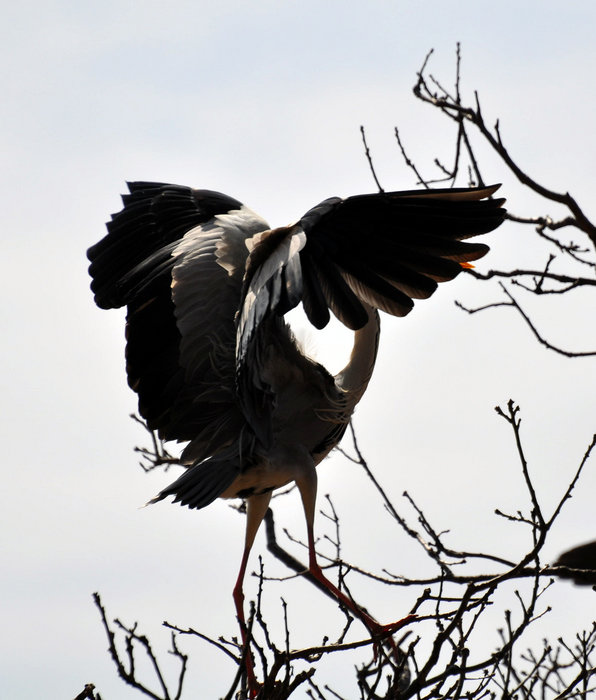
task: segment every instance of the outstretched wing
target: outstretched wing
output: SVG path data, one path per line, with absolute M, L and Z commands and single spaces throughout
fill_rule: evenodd
M 354 196 L 344 200 L 337 198 L 328 199 L 309 211 L 293 226 L 265 232 L 256 240 L 248 261 L 243 288 L 240 320 L 237 337 L 237 367 L 241 372 L 250 344 L 268 314 L 283 314 L 301 302 L 310 321 L 315 327 L 322 328 L 329 322 L 329 309 L 350 329 L 357 330 L 366 323 L 368 316 L 364 304 L 397 316 L 403 316 L 413 308 L 413 300 L 428 298 L 441 282 L 453 279 L 462 270 L 462 264 L 479 259 L 488 252 L 488 245 L 463 240 L 498 228 L 504 218 L 503 199 L 487 199 L 498 189 L 499 185 L 482 188 L 409 191 Z
M 239 302 L 247 250 L 245 240 L 268 227 L 266 222 L 233 198 L 215 192 L 159 183 L 136 182 L 129 184 L 130 194 L 123 197 L 124 207 L 108 224 L 108 235 L 88 251 L 93 290 L 97 304 L 104 309 L 127 305 L 126 354 L 128 382 L 139 396 L 139 410 L 151 429 L 157 430 L 162 438 L 191 441 L 183 456 L 187 461 L 203 459 L 216 453 L 237 439 L 244 422 L 235 398 L 235 316 Z

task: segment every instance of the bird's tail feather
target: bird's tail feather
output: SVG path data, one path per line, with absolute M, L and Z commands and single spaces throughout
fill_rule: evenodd
M 148 504 L 156 503 L 170 496 L 174 496 L 174 501 L 194 509 L 199 509 L 208 505 L 220 496 L 232 483 L 239 473 L 238 461 L 233 460 L 212 458 L 189 467 L 178 479 L 164 489 L 155 497 Z

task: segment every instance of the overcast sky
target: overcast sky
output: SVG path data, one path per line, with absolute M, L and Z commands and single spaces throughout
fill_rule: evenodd
M 445 84 L 453 84 L 456 41 L 462 44 L 464 93 L 479 89 L 487 123 L 499 118 L 510 151 L 527 170 L 551 188 L 571 191 L 593 217 L 596 103 L 594 88 L 596 12 L 595 2 L 499 2 L 332 1 L 42 2 L 5 3 L 1 13 L 2 99 L 0 104 L 2 151 L 2 433 L 3 466 L 0 695 L 15 700 L 42 697 L 68 700 L 93 681 L 105 700 L 140 697 L 117 680 L 91 593 L 99 590 L 110 615 L 141 624 L 164 654 L 169 635 L 159 627 L 164 618 L 215 636 L 236 634 L 231 591 L 240 559 L 244 522 L 222 501 L 199 513 L 166 504 L 140 509 L 173 475 L 142 472 L 132 448 L 146 439 L 128 416 L 137 406 L 123 374 L 123 313 L 98 311 L 89 292 L 85 249 L 104 235 L 104 221 L 119 207 L 126 180 L 151 179 L 225 191 L 263 215 L 273 226 L 290 223 L 323 198 L 375 190 L 362 150 L 358 126 L 364 125 L 384 189 L 413 188 L 416 184 L 394 144 L 393 127 L 397 125 L 411 154 L 429 174 L 436 154 L 448 161 L 453 133 L 430 108 L 416 102 L 410 90 L 427 51 L 435 48 L 430 71 Z M 438 529 L 450 529 L 454 548 L 482 548 L 513 558 L 529 548 L 529 534 L 493 516 L 493 510 L 528 509 L 510 432 L 492 408 L 513 398 L 522 405 L 527 455 L 542 497 L 550 508 L 574 471 L 595 429 L 594 359 L 566 360 L 539 347 L 512 311 L 499 309 L 469 317 L 452 304 L 457 297 L 470 305 L 499 296 L 461 277 L 404 319 L 384 319 L 378 369 L 355 418 L 361 447 L 396 504 L 413 519 L 400 495 L 408 489 Z M 342 521 L 345 558 L 356 564 L 416 576 L 427 570 L 423 556 L 388 519 L 360 471 L 338 454 L 319 467 L 320 495 L 331 493 Z M 332 603 L 299 581 L 269 584 L 266 599 L 273 631 L 280 633 L 281 595 L 289 602 L 294 646 L 313 644 L 340 631 L 343 619 Z M 578 350 L 595 350 L 594 297 L 579 295 L 563 299 L 523 299 L 554 342 Z M 545 555 L 554 559 L 563 549 L 594 537 L 595 459 L 553 533 Z M 594 594 L 559 582 L 544 598 L 555 609 L 537 628 L 534 639 L 576 632 L 593 620 Z M 234 667 L 208 646 L 186 640 L 180 643 L 193 656 L 188 690 L 208 699 L 226 694 Z M 488 238 L 494 254 L 477 266 L 539 264 L 528 230 L 508 224 Z M 353 593 L 382 623 L 405 615 L 416 593 L 384 590 L 353 578 Z M 520 214 L 560 213 L 540 207 L 488 156 L 483 171 L 486 181 L 502 181 L 509 208 Z M 353 698 L 352 672 L 331 659 L 322 664 L 315 677 Z M 296 494 L 277 503 L 279 523 L 301 537 L 305 526 Z M 311 340 L 333 364 L 346 337 L 335 332 L 325 341 Z M 285 573 L 265 552 L 265 564 L 274 576 Z M 258 537 L 252 562 L 266 549 Z M 254 579 L 247 581 L 247 596 L 255 595 Z M 364 636 L 354 624 L 353 639 Z

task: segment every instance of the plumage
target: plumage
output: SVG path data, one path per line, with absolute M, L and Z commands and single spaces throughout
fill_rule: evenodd
M 554 566 L 561 566 L 571 570 L 569 571 L 560 571 L 556 574 L 562 578 L 567 578 L 572 579 L 575 584 L 596 586 L 596 540 L 591 542 L 578 546 L 561 554 L 554 564 Z
M 306 514 L 310 571 L 377 636 L 385 630 L 325 578 L 315 559 L 313 529 L 317 464 L 337 445 L 370 379 L 377 354 L 380 325 L 378 310 L 400 317 L 410 312 L 416 299 L 428 299 L 440 283 L 455 278 L 465 264 L 483 257 L 489 249 L 485 244 L 465 240 L 497 228 L 504 219 L 503 199 L 490 199 L 498 187 L 380 193 L 324 200 L 291 226 L 271 229 L 266 221 L 232 197 L 211 191 L 161 183 L 131 182 L 120 212 L 112 216 L 106 237 L 88 251 L 93 292 L 99 308 L 127 307 L 126 363 L 129 384 L 139 397 L 139 412 L 162 438 L 188 443 L 181 456 L 188 468 L 153 500 L 169 497 L 192 508 L 203 508 L 218 497 L 245 497 L 248 504 L 245 549 L 234 596 L 243 634 L 242 583 L 249 551 L 273 489 L 295 480 L 301 494 Z M 350 361 L 336 377 L 301 351 L 283 317 L 300 303 L 316 329 L 327 325 L 331 312 L 356 335 Z M 246 667 L 253 696 L 257 689 L 249 654 Z

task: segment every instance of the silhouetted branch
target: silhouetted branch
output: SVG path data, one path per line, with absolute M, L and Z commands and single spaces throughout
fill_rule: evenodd
M 488 127 L 481 107 L 479 95 L 475 90 L 473 103 L 463 102 L 461 86 L 461 49 L 457 43 L 456 56 L 456 71 L 454 89 L 449 91 L 428 69 L 433 50 L 428 51 L 412 91 L 417 98 L 439 110 L 440 114 L 455 122 L 453 166 L 446 166 L 436 157 L 433 164 L 439 171 L 439 177 L 428 177 L 406 151 L 400 131 L 395 127 L 396 141 L 406 166 L 414 172 L 417 183 L 427 187 L 437 183 L 454 185 L 461 172 L 468 171 L 468 185 L 485 185 L 472 137 L 477 135 L 489 145 L 516 179 L 546 201 L 566 208 L 566 213 L 558 219 L 547 214 L 530 217 L 509 212 L 507 218 L 512 222 L 533 226 L 539 238 L 556 250 L 549 255 L 542 272 L 530 269 L 492 270 L 484 274 L 471 269 L 465 271 L 479 280 L 488 280 L 494 277 L 500 277 L 532 294 L 539 295 L 563 294 L 582 288 L 589 290 L 596 286 L 594 277 L 581 274 L 576 270 L 560 272 L 552 269 L 555 262 L 560 266 L 563 261 L 576 266 L 588 267 L 592 274 L 596 269 L 596 226 L 585 213 L 583 208 L 569 192 L 557 192 L 541 183 L 518 164 L 505 145 L 498 118 L 493 128 Z M 562 349 L 546 339 L 515 299 L 510 298 L 506 302 L 483 305 L 473 309 L 474 312 L 499 307 L 513 307 L 521 316 L 538 341 L 546 348 L 569 357 L 582 357 L 595 355 L 596 351 L 579 352 Z M 565 240 L 560 234 L 572 228 L 587 236 L 588 246 Z M 370 154 L 366 153 L 372 170 Z M 533 278 L 533 284 L 525 283 Z M 512 201 L 508 196 L 510 207 Z
M 466 123 L 473 124 L 520 182 L 545 199 L 564 205 L 570 210 L 571 216 L 565 218 L 565 223 L 559 222 L 556 227 L 574 226 L 586 233 L 596 247 L 596 228 L 586 216 L 576 200 L 568 193 L 558 193 L 540 184 L 519 167 L 510 155 L 502 140 L 499 121 L 496 121 L 493 132 L 487 127 L 481 110 L 478 93 L 474 91 L 475 103 L 474 107 L 466 106 L 461 102 L 459 81 L 460 47 L 458 43 L 457 48 L 457 58 L 458 68 L 456 84 L 457 95 L 454 99 L 432 75 L 426 76 L 426 66 L 430 53 L 426 58 L 422 68 L 418 74 L 418 79 L 413 89 L 415 96 L 419 99 L 438 108 L 441 112 L 459 124 L 457 139 L 464 141 L 466 151 L 472 162 L 472 167 L 480 186 L 484 183 L 476 158 L 465 128 Z M 545 216 L 545 226 L 550 229 L 551 226 Z M 451 174 L 452 180 L 457 172 L 455 167 Z
M 155 700 L 179 700 L 181 697 L 187 666 L 188 657 L 180 651 L 176 643 L 176 634 L 171 634 L 171 649 L 169 653 L 179 659 L 180 667 L 176 690 L 172 693 L 167 685 L 158 660 L 147 637 L 137 633 L 137 623 L 128 628 L 117 619 L 113 621 L 116 627 L 124 634 L 125 650 L 125 656 L 118 650 L 116 642 L 116 632 L 111 628 L 99 594 L 94 592 L 93 596 L 95 604 L 99 611 L 109 644 L 109 652 L 120 676 L 126 684 L 138 690 L 144 695 Z M 160 689 L 156 691 L 152 690 L 137 677 L 137 653 L 139 649 L 149 661 Z
M 408 156 L 405 150 L 405 148 L 400 137 L 399 131 L 397 127 L 395 127 L 394 130 L 395 137 L 399 148 L 405 163 L 410 169 L 412 169 L 417 179 L 417 184 L 421 184 L 428 188 L 428 183 L 424 179 L 418 170 L 415 164 Z
M 152 446 L 148 448 L 144 447 L 135 447 L 134 450 L 142 456 L 142 460 L 139 464 L 145 472 L 149 472 L 158 467 L 163 467 L 166 472 L 171 465 L 182 465 L 180 459 L 170 454 L 165 447 L 164 441 L 158 436 L 157 432 L 153 430 L 147 425 L 146 421 L 135 414 L 131 414 L 130 417 L 147 431 L 151 437 Z
M 376 173 L 366 138 L 364 127 L 361 124 L 360 129 L 361 136 L 365 151 L 365 156 L 369 165 L 370 170 L 379 192 L 384 192 Z
M 596 351 L 569 351 L 558 347 L 546 340 L 536 327 L 528 315 L 522 308 L 519 303 L 502 282 L 498 284 L 509 301 L 491 303 L 475 308 L 468 308 L 458 301 L 455 302 L 456 306 L 470 314 L 493 308 L 508 306 L 515 308 L 524 321 L 528 326 L 538 342 L 548 349 L 569 358 L 596 356 Z M 564 290 L 560 290 L 559 293 L 563 293 L 572 288 L 570 287 Z M 520 284 L 517 280 L 514 283 Z
M 95 686 L 92 684 L 86 684 L 82 692 L 77 695 L 73 700 L 101 700 L 101 697 L 99 693 L 95 693 Z
M 523 527 L 530 527 L 530 543 L 526 554 L 517 561 L 490 553 L 453 550 L 444 543 L 446 533 L 437 531 L 410 495 L 403 494 L 418 519 L 415 528 L 400 515 L 362 455 L 352 426 L 352 454 L 342 449 L 347 458 L 361 467 L 393 518 L 408 535 L 416 540 L 439 570 L 436 577 L 420 580 L 392 576 L 380 577 L 339 559 L 341 536 L 340 516 L 329 498 L 327 519 L 335 529 L 334 538 L 326 538 L 334 545 L 336 557 L 330 561 L 352 575 L 363 574 L 383 585 L 408 586 L 419 592 L 414 608 L 418 618 L 397 643 L 404 656 L 399 668 L 390 656 L 383 654 L 357 668 L 356 679 L 361 698 L 382 699 L 397 698 L 465 698 L 513 697 L 514 692 L 525 698 L 585 697 L 595 691 L 594 662 L 596 635 L 594 629 L 578 634 L 574 646 L 560 640 L 554 645 L 547 645 L 537 654 L 515 652 L 527 629 L 550 610 L 539 601 L 552 582 L 552 576 L 574 576 L 573 561 L 558 561 L 552 566 L 542 566 L 539 557 L 549 532 L 576 485 L 596 446 L 594 435 L 568 485 L 552 512 L 547 515 L 538 495 L 523 447 L 520 410 L 513 400 L 495 410 L 511 427 L 527 492 L 529 514 L 522 507 L 516 514 L 503 516 Z M 263 613 L 262 598 L 267 577 L 260 559 L 258 595 L 248 621 L 250 645 L 260 662 L 263 681 L 258 697 L 262 700 L 289 698 L 300 687 L 309 697 L 326 700 L 341 697 L 331 687 L 314 683 L 314 675 L 321 657 L 372 645 L 371 638 L 345 642 L 348 624 L 336 641 L 293 650 L 287 603 L 282 599 L 284 630 L 280 644 L 271 633 Z M 169 691 L 157 657 L 147 638 L 137 632 L 137 625 L 127 626 L 115 620 L 116 630 L 111 628 L 98 595 L 94 596 L 109 640 L 110 652 L 120 676 L 147 697 L 166 700 L 180 698 L 188 658 L 177 647 L 176 634 L 211 644 L 235 663 L 237 670 L 225 699 L 249 697 L 242 685 L 243 654 L 248 653 L 237 640 L 213 639 L 193 628 L 163 623 L 172 633 L 172 652 L 182 661 L 176 694 Z M 500 646 L 488 655 L 476 650 L 479 620 L 495 605 L 496 590 L 528 579 L 532 586 L 512 590 L 514 609 L 504 611 Z M 304 565 L 287 552 L 277 541 L 273 512 L 266 515 L 268 550 L 294 572 L 304 575 Z M 150 661 L 160 689 L 156 692 L 138 677 L 135 660 L 137 649 Z M 467 564 L 478 561 L 492 564 L 498 570 L 481 573 L 466 573 Z M 117 651 L 116 632 L 124 634 L 125 653 Z M 423 652 L 416 634 L 431 642 L 430 650 Z M 295 669 L 298 662 L 308 664 L 307 669 Z

